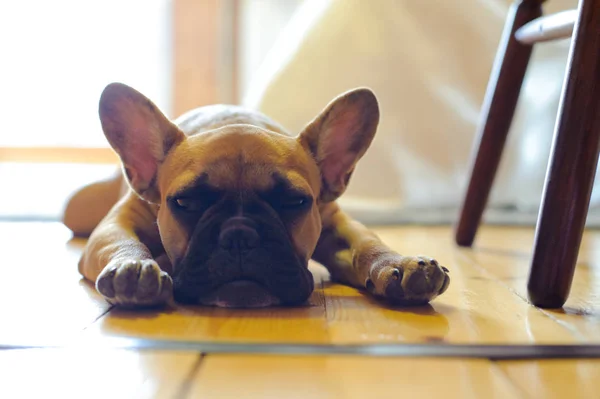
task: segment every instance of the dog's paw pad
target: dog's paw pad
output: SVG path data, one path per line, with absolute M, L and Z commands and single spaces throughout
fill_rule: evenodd
M 157 263 L 152 260 L 129 260 L 115 265 L 107 266 L 100 275 L 96 282 L 96 287 L 99 293 L 103 295 L 107 301 L 112 304 L 126 306 L 147 306 L 160 305 L 166 303 L 172 295 L 172 281 L 169 275 L 161 270 Z
M 436 260 L 421 256 L 415 257 L 406 257 L 398 255 L 397 257 L 386 257 L 376 261 L 371 269 L 369 277 L 366 281 L 366 287 L 368 291 L 377 296 L 386 298 L 393 302 L 408 305 L 421 305 L 429 302 L 446 291 L 450 282 L 447 268 L 440 266 Z

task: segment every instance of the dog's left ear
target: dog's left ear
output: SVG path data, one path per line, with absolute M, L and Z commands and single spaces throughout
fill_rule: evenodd
M 159 168 L 169 151 L 177 144 L 186 139 L 185 135 L 145 96 L 129 86 L 119 83 L 111 83 L 104 90 L 100 98 L 99 113 L 103 130 L 107 139 L 122 161 L 123 168 L 129 184 L 134 191 L 141 197 L 150 202 L 156 203 L 160 202 L 160 194 L 156 186 L 156 179 Z
M 325 108 L 303 131 L 298 138 L 303 145 L 310 151 L 320 169 L 322 178 L 322 187 L 320 195 L 320 200 L 327 202 L 335 200 L 346 190 L 348 183 L 357 163 L 369 147 L 375 135 L 379 121 L 379 108 L 377 100 L 373 92 L 366 88 L 358 88 L 342 94 L 329 103 Z

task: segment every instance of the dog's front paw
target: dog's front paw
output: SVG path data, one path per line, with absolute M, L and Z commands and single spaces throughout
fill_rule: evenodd
M 436 260 L 422 256 L 414 257 L 407 257 L 394 254 L 386 254 L 375 260 L 369 272 L 369 276 L 365 283 L 367 290 L 373 295 L 386 298 L 395 303 L 406 305 L 422 305 L 428 303 L 447 290 L 450 280 L 447 268 L 440 266 Z
M 168 302 L 172 295 L 172 279 L 168 274 L 161 270 L 157 263 L 153 260 L 131 260 L 110 265 L 105 268 L 99 276 L 96 282 L 96 288 L 104 297 L 109 303 L 126 307 L 141 307 L 162 305 Z

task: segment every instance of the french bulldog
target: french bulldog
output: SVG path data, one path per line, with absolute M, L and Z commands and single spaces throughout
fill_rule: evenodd
M 297 305 L 305 304 L 315 286 L 307 264 L 311 258 L 327 267 L 333 281 L 366 290 L 373 296 L 406 305 L 426 304 L 447 290 L 450 282 L 447 269 L 431 258 L 423 256 L 403 256 L 387 247 L 373 232 L 343 212 L 335 201 L 344 192 L 357 163 L 372 143 L 379 121 L 379 107 L 375 94 L 367 88 L 352 89 L 334 99 L 298 134 L 291 134 L 277 123 L 261 113 L 236 106 L 216 105 L 194 109 L 171 121 L 143 94 L 122 83 L 111 83 L 102 92 L 99 103 L 99 115 L 104 135 L 121 160 L 122 168 L 118 184 L 102 183 L 112 194 L 88 195 L 84 206 L 70 204 L 66 209 L 64 222 L 73 229 L 78 219 L 101 212 L 101 218 L 91 233 L 79 263 L 79 270 L 111 304 L 127 307 L 158 306 L 173 302 L 223 307 L 257 307 Z M 117 195 L 121 183 L 127 188 Z

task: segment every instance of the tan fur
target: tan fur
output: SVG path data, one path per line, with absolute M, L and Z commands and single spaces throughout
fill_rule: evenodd
M 175 219 L 166 203 L 167 199 L 192 185 L 204 173 L 210 185 L 226 192 L 244 192 L 248 190 L 267 190 L 273 186 L 273 173 L 279 173 L 290 185 L 314 198 L 311 209 L 291 225 L 286 226 L 297 254 L 306 260 L 313 258 L 325 265 L 335 279 L 343 283 L 368 289 L 375 295 L 407 303 L 427 302 L 445 290 L 449 282 L 445 269 L 429 258 L 404 257 L 387 248 L 375 234 L 343 213 L 334 201 L 345 189 L 350 175 L 373 139 L 379 117 L 376 99 L 368 89 L 360 89 L 345 93 L 330 103 L 300 135 L 291 134 L 262 114 L 231 106 L 209 106 L 190 111 L 171 123 L 141 94 L 123 85 L 108 86 L 101 101 L 101 115 L 107 137 L 121 157 L 127 177 L 131 186 L 93 230 L 80 263 L 80 272 L 103 292 L 101 286 L 109 277 L 117 283 L 136 273 L 149 281 L 160 279 L 159 289 L 162 300 L 166 297 L 172 261 L 180 259 L 187 250 L 191 229 Z M 129 122 L 158 132 L 149 134 L 152 163 L 137 155 L 125 130 Z M 87 225 L 74 227 L 84 205 L 71 202 L 64 219 L 68 226 L 80 232 L 92 226 L 94 220 L 87 220 Z M 106 298 L 111 302 L 129 305 L 148 303 L 158 299 L 139 300 L 134 297 Z M 104 187 L 111 191 L 104 198 L 115 198 L 121 182 L 116 179 Z M 89 196 L 87 207 L 99 209 L 99 203 Z M 139 164 L 159 166 L 139 170 Z M 141 120 L 127 121 L 128 114 Z M 118 106 L 126 107 L 127 113 L 120 113 Z M 170 131 L 161 136 L 161 129 Z M 411 284 L 418 288 L 411 292 Z

